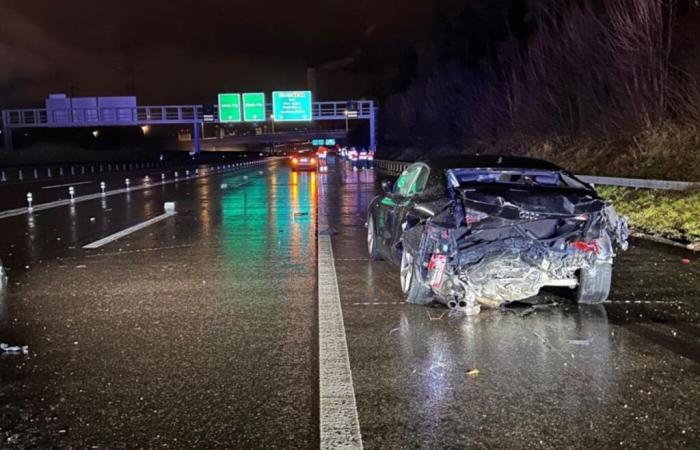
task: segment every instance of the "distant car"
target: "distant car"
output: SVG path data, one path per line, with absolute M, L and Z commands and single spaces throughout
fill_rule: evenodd
M 618 217 L 613 207 L 600 198 L 593 188 L 558 166 L 540 160 L 515 157 L 482 156 L 478 157 L 459 156 L 431 159 L 410 165 L 393 184 L 386 180 L 382 185 L 384 193 L 371 202 L 367 216 L 367 245 L 371 259 L 386 259 L 398 265 L 402 290 L 408 302 L 425 304 L 435 299 L 453 308 L 460 308 L 469 314 L 477 314 L 482 305 L 493 307 L 535 296 L 544 285 L 574 288 L 577 301 L 581 303 L 600 303 L 607 299 L 610 291 L 614 247 L 627 248 L 628 227 L 626 219 Z
M 292 171 L 316 171 L 318 167 L 318 160 L 314 152 L 298 152 L 291 156 L 291 167 Z

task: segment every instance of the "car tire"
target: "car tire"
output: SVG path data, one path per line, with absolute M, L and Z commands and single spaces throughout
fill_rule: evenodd
M 378 249 L 377 240 L 377 236 L 374 219 L 371 214 L 368 219 L 367 226 L 367 243 L 368 251 L 370 259 L 375 261 L 382 260 L 382 257 Z
M 415 259 L 413 254 L 410 249 L 404 248 L 402 255 L 400 267 L 400 279 L 402 292 L 404 293 L 407 303 L 426 305 L 432 301 L 432 290 L 427 286 L 422 283 L 422 277 L 420 265 Z
M 579 275 L 579 285 L 576 294 L 576 299 L 578 303 L 587 304 L 598 304 L 604 302 L 608 297 L 610 292 L 612 277 L 612 263 L 594 263 L 592 267 L 581 269 Z

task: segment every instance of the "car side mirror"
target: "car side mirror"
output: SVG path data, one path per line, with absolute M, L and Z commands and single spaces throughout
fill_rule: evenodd
M 386 194 L 388 194 L 392 193 L 393 185 L 393 183 L 389 180 L 384 180 L 381 185 L 383 190 Z

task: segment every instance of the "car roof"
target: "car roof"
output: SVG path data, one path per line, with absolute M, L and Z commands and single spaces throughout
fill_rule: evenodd
M 454 155 L 431 158 L 427 158 L 420 161 L 435 169 L 445 170 L 453 168 L 480 168 L 493 167 L 516 168 L 543 169 L 550 170 L 563 170 L 562 168 L 554 164 L 540 159 L 516 156 L 502 155 Z

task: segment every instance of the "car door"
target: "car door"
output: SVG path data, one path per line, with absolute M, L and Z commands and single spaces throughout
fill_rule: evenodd
M 407 168 L 397 179 L 391 192 L 382 197 L 378 205 L 377 224 L 378 238 L 381 249 L 389 259 L 397 260 L 396 246 L 400 239 L 403 231 L 402 225 L 407 213 L 413 205 L 413 198 L 422 191 L 428 178 L 429 168 L 425 163 L 415 163 Z

